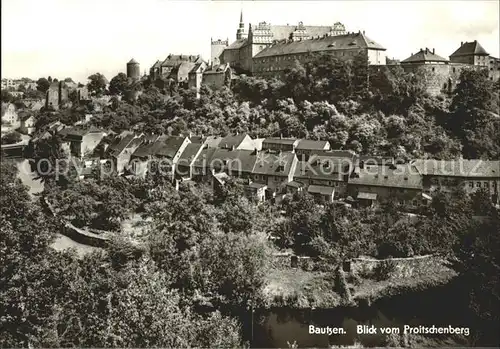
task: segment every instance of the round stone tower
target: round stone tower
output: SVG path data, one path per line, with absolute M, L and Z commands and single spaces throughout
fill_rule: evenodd
M 140 70 L 140 65 L 135 59 L 131 59 L 127 64 L 127 77 L 130 78 L 135 79 L 139 79 L 141 75 Z

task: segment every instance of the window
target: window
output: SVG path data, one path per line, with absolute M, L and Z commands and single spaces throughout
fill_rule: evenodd
M 453 73 L 457 72 L 456 71 L 456 68 L 453 68 Z
M 473 182 L 469 182 L 469 187 L 472 188 L 474 187 L 474 183 Z
M 481 182 L 477 182 L 476 185 L 477 188 L 481 188 Z
M 435 70 L 434 66 L 432 69 L 433 73 Z
M 489 188 L 489 183 L 485 181 L 484 183 L 484 187 L 487 188 Z

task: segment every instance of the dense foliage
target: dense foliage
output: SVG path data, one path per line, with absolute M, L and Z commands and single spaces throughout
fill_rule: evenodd
M 165 177 L 151 176 L 133 179 L 94 173 L 94 178 L 78 182 L 74 167 L 60 167 L 67 154 L 56 133 L 26 150 L 34 164 L 45 183 L 44 195 L 53 204 L 59 217 L 79 227 L 103 229 L 117 233 L 105 250 L 78 257 L 74 252 L 57 252 L 50 247 L 55 235 L 63 229 L 61 222 L 45 214 L 16 178 L 16 167 L 2 160 L 1 167 L 0 347 L 53 347 L 76 346 L 123 347 L 234 347 L 242 344 L 238 321 L 222 310 L 260 305 L 273 249 L 292 249 L 299 254 L 315 257 L 331 267 L 353 257 L 368 255 L 381 258 L 402 257 L 434 253 L 458 258 L 459 269 L 471 296 L 471 304 L 487 328 L 498 322 L 498 291 L 498 215 L 484 191 L 470 197 L 461 193 L 436 193 L 430 206 L 414 217 L 402 213 L 389 201 L 377 209 L 354 209 L 334 204 L 318 205 L 308 194 L 299 194 L 276 207 L 266 203 L 257 206 L 242 195 L 241 183 L 229 180 L 221 192 L 214 193 L 202 184 L 183 184 L 178 192 Z M 223 135 L 246 131 L 251 137 L 289 136 L 329 140 L 334 148 L 351 149 L 362 154 L 387 155 L 406 159 L 431 157 L 445 159 L 461 156 L 500 159 L 500 135 L 497 88 L 483 74 L 466 70 L 452 96 L 431 97 L 426 94 L 422 76 L 398 70 L 370 71 L 361 56 L 348 63 L 325 56 L 313 56 L 309 62 L 289 69 L 280 80 L 240 76 L 231 87 L 213 91 L 203 85 L 198 99 L 194 90 L 177 89 L 171 81 L 143 81 L 142 86 L 130 82 L 123 73 L 112 78 L 106 92 L 107 81 L 99 72 L 89 77 L 89 89 L 93 97 L 113 96 L 103 108 L 96 98 L 89 104 L 39 112 L 35 126 L 39 131 L 56 119 L 70 126 L 89 113 L 94 115 L 90 124 L 118 132 L 131 129 L 141 132 L 176 134 L 191 132 L 199 134 Z M 127 234 L 122 223 L 136 213 L 149 223 L 140 237 Z M 44 93 L 53 79 L 39 79 L 38 90 Z M 276 243 L 273 247 L 267 238 L 272 237 Z M 487 217 L 480 222 L 474 216 Z

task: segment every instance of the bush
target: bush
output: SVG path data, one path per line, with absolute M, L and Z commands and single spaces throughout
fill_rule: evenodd
M 389 279 L 396 269 L 396 265 L 394 261 L 390 260 L 385 260 L 381 262 L 374 268 L 373 273 L 373 278 L 378 281 L 381 281 Z
M 22 139 L 21 134 L 15 131 L 7 133 L 5 136 L 4 135 L 1 139 L 1 143 L 2 145 L 7 144 L 14 144 L 20 142 Z

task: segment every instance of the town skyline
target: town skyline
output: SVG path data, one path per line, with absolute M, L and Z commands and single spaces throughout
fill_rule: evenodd
M 435 48 L 436 53 L 446 58 L 458 48 L 461 42 L 477 40 L 492 56 L 499 57 L 499 3 L 495 1 L 450 1 L 366 2 L 324 1 L 318 2 L 278 1 L 172 1 L 150 0 L 140 5 L 132 1 L 124 1 L 119 9 L 113 1 L 89 2 L 50 0 L 42 2 L 27 0 L 14 1 L 8 0 L 2 3 L 2 77 L 13 78 L 28 77 L 34 79 L 44 76 L 50 76 L 59 78 L 72 77 L 75 81 L 86 82 L 88 76 L 98 71 L 110 79 L 120 72 L 124 72 L 126 62 L 134 57 L 140 64 L 141 73 L 149 69 L 157 59 L 163 60 L 168 54 L 201 54 L 206 61 L 210 58 L 210 39 L 229 39 L 229 43 L 234 42 L 241 10 L 247 31 L 249 23 L 256 24 L 263 21 L 273 24 L 285 24 L 296 25 L 300 20 L 306 25 L 330 25 L 341 21 L 349 32 L 366 31 L 366 35 L 386 47 L 388 58 L 405 59 L 422 48 Z M 44 35 L 42 41 L 36 34 L 40 18 L 63 18 L 47 22 L 44 31 L 60 35 Z M 183 13 L 191 13 L 191 18 L 180 16 L 168 16 L 166 21 L 162 15 L 173 10 Z M 93 17 L 92 23 L 108 23 L 107 26 L 92 25 L 84 19 Z M 75 25 L 69 25 L 69 20 L 77 18 L 81 20 Z M 121 24 L 134 22 L 138 23 L 124 28 Z M 12 35 L 13 31 L 7 28 L 16 28 L 17 35 Z M 58 28 L 65 29 L 57 33 Z M 28 14 L 26 8 L 32 9 Z

